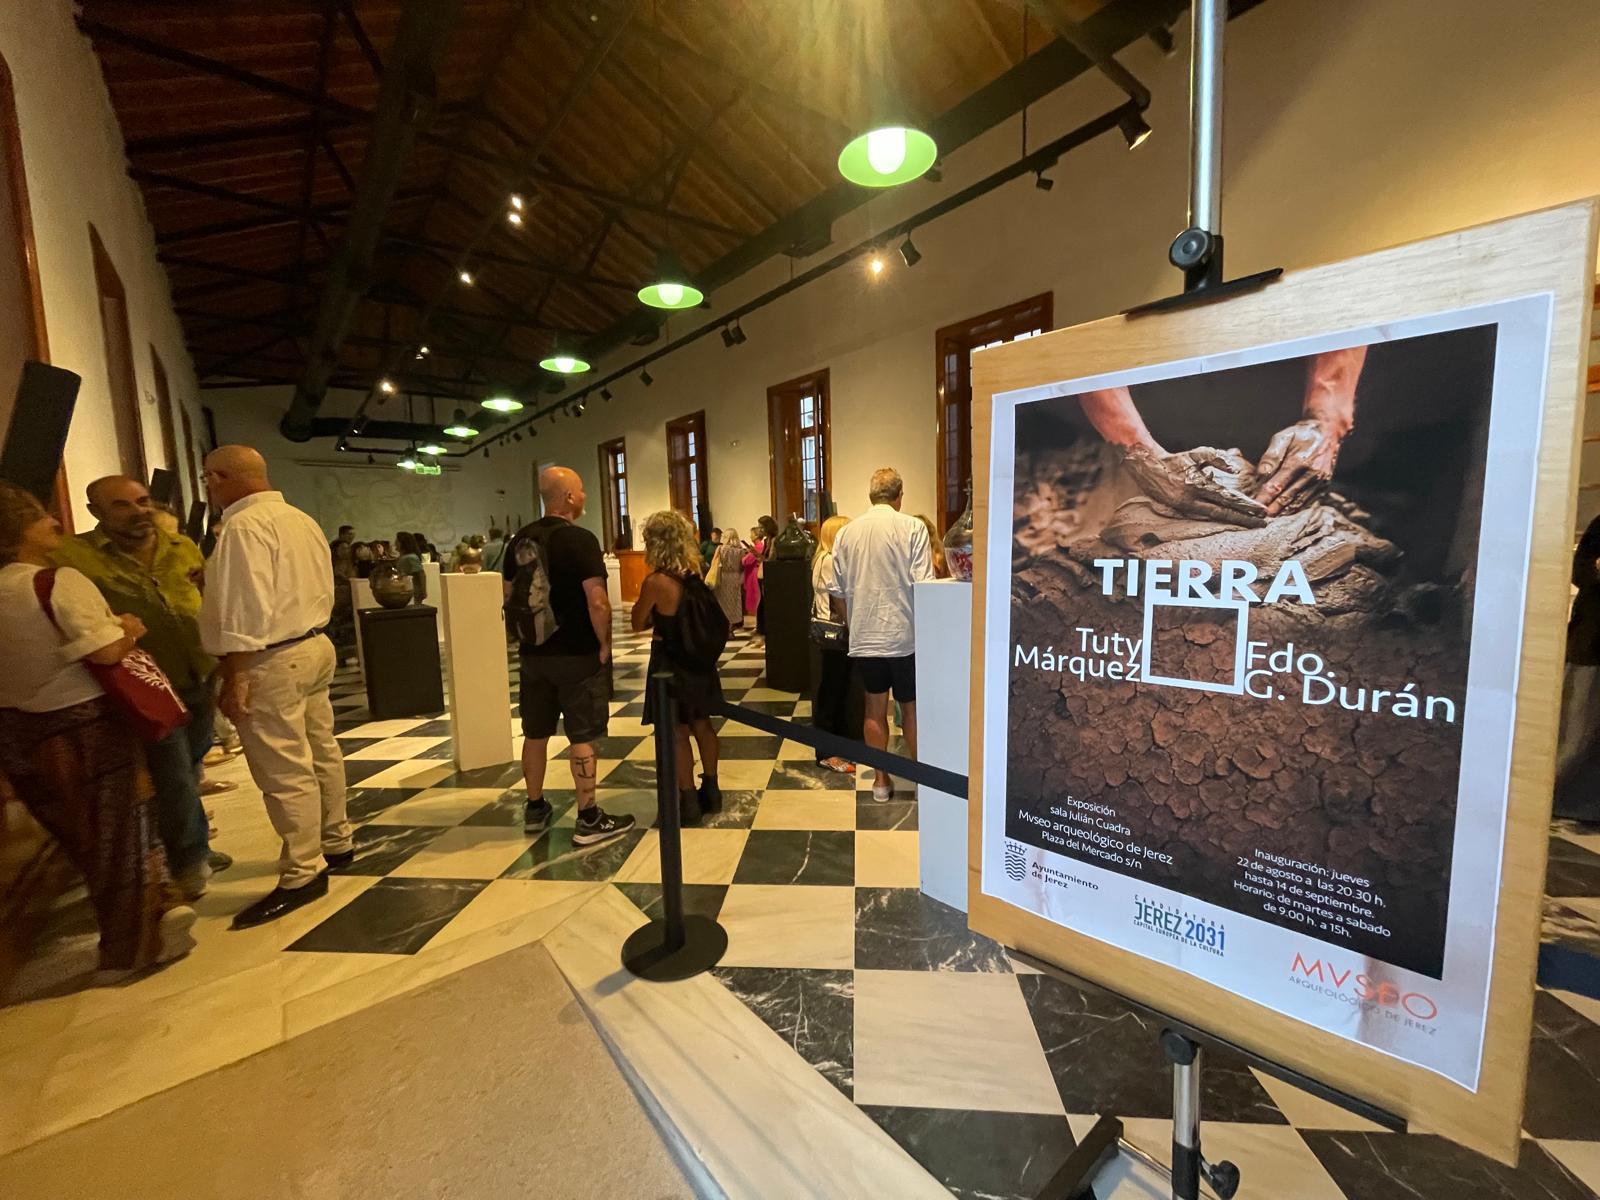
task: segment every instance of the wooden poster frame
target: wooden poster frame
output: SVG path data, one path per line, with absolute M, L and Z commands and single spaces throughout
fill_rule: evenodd
M 976 353 L 973 359 L 975 513 L 977 529 L 988 529 L 991 418 L 995 393 L 1260 346 L 1547 292 L 1554 298 L 1536 486 L 1501 878 L 1481 1069 L 1476 1093 L 1433 1072 L 1282 1014 L 1186 973 L 1058 925 L 983 893 L 983 722 L 974 720 L 970 737 L 969 916 L 970 928 L 1406 1118 L 1414 1130 L 1435 1132 L 1510 1164 L 1517 1161 L 1532 1017 L 1562 674 L 1599 201 L 1589 199 L 1291 274 L 1254 294 L 1135 318 L 1113 317 Z M 983 712 L 988 547 L 979 538 L 974 576 L 971 712 Z

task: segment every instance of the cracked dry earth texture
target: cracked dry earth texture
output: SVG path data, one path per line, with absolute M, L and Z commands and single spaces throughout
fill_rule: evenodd
M 1455 722 L 1346 710 L 1339 703 L 1302 704 L 1299 674 L 1272 674 L 1273 699 L 1226 695 L 1168 686 L 1076 678 L 1012 664 L 1010 685 L 1011 739 L 1008 790 L 1013 806 L 1009 833 L 1020 840 L 1041 845 L 1014 813 L 1019 807 L 1043 815 L 1068 796 L 1112 805 L 1134 841 L 1173 856 L 1170 867 L 1155 861 L 1124 872 L 1251 915 L 1261 915 L 1259 898 L 1235 891 L 1239 860 L 1259 850 L 1316 863 L 1367 879 L 1385 904 L 1376 918 L 1393 936 L 1350 930 L 1351 948 L 1438 976 L 1442 956 L 1467 664 L 1460 597 L 1435 605 L 1427 623 L 1381 587 L 1370 610 L 1337 612 L 1289 603 L 1249 606 L 1248 640 L 1320 654 L 1336 683 L 1394 690 L 1416 680 L 1418 693 L 1448 696 L 1456 703 Z M 1101 595 L 1100 576 L 1077 565 L 1123 553 L 1096 541 L 1047 558 L 1029 556 L 1015 564 L 1012 645 L 1077 649 L 1079 627 L 1140 638 L 1144 600 Z M 1207 680 L 1233 679 L 1236 629 L 1234 612 L 1158 608 L 1152 670 L 1165 676 Z M 1320 599 L 1332 580 L 1314 586 Z

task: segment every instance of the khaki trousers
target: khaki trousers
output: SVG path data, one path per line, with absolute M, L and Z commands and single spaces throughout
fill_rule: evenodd
M 270 821 L 284 842 L 279 862 L 280 886 L 293 889 L 311 883 L 324 868 L 323 852 L 344 852 L 352 847 L 352 832 L 346 813 L 346 788 L 342 755 L 336 739 L 329 688 L 336 666 L 335 648 L 325 636 L 318 636 L 280 648 L 255 653 L 241 672 L 246 688 L 246 715 L 237 725 L 251 775 L 263 795 Z

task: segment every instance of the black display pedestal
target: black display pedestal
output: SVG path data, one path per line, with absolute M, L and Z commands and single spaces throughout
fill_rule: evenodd
M 764 588 L 766 639 L 766 680 L 769 688 L 809 695 L 812 687 L 809 629 L 813 595 L 810 563 L 805 560 L 774 560 L 767 561 L 764 568 Z
M 373 719 L 426 715 L 444 709 L 444 702 L 435 607 L 416 605 L 398 609 L 366 608 L 359 611 L 365 678 L 369 712 Z
M 852 664 L 847 664 L 849 680 L 842 728 L 833 731 L 839 736 L 855 741 L 863 741 L 864 695 L 859 676 Z M 822 649 L 813 642 L 810 646 L 810 666 L 813 689 L 820 685 L 822 678 Z M 810 723 L 816 725 L 815 708 Z

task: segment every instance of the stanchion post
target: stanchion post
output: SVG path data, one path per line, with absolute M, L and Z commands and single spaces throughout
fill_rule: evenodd
M 648 686 L 654 691 L 656 718 L 655 730 L 659 836 L 664 918 L 664 948 L 669 952 L 680 950 L 685 944 L 683 888 L 681 820 L 678 798 L 676 764 L 676 703 L 671 690 L 672 676 L 666 672 L 659 672 L 649 680 Z
M 664 920 L 648 922 L 629 936 L 622 949 L 622 965 L 636 977 L 658 982 L 682 980 L 707 970 L 719 962 L 727 947 L 727 934 L 715 919 L 699 915 L 685 916 L 683 906 L 682 832 L 677 787 L 676 760 L 676 710 L 671 673 L 658 673 L 648 681 L 654 698 L 660 857 Z

